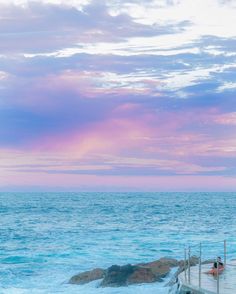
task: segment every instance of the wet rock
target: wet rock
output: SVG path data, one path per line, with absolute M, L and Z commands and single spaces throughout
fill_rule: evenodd
M 128 264 L 123 266 L 114 265 L 108 268 L 105 274 L 105 276 L 100 286 L 103 287 L 112 287 L 127 286 L 128 284 L 128 279 L 134 272 L 136 268 L 137 267 L 130 265 L 132 264 Z
M 107 270 L 104 278 L 101 283 L 101 287 L 111 287 L 126 286 L 131 284 L 150 283 L 160 281 L 167 276 L 171 269 L 171 267 L 177 266 L 178 261 L 173 259 L 164 259 L 164 258 L 153 262 L 134 265 L 119 266 L 115 265 L 111 267 Z
M 85 284 L 91 282 L 95 280 L 103 279 L 105 272 L 106 271 L 100 268 L 97 268 L 90 271 L 87 271 L 76 275 L 72 277 L 69 281 L 70 284 L 76 284 L 80 285 Z
M 168 275 L 171 269 L 171 268 L 168 264 L 162 263 L 158 261 L 154 261 L 156 262 L 149 263 L 142 265 L 137 266 L 137 267 L 134 273 L 129 279 L 129 283 L 148 283 L 153 282 L 160 281 Z
M 153 265 L 149 266 L 145 265 L 131 265 L 130 264 L 123 266 L 119 266 L 115 265 L 109 268 L 108 269 L 102 282 L 101 283 L 101 287 L 116 287 L 125 286 L 133 284 L 150 283 L 159 281 L 169 273 L 171 267 L 164 265 Z
M 152 262 L 146 263 L 142 263 L 134 265 L 129 264 L 122 266 L 116 265 L 110 266 L 107 270 L 97 269 L 79 274 L 71 278 L 69 283 L 78 284 L 83 284 L 99 279 L 103 279 L 100 285 L 102 287 L 117 287 L 131 285 L 131 284 L 150 283 L 160 281 L 167 276 L 170 271 L 172 267 L 176 267 L 180 264 L 177 260 L 169 258 L 162 258 Z
M 170 267 L 174 267 L 178 266 L 178 262 L 179 264 L 178 260 L 170 258 L 160 258 L 159 261 L 161 263 L 164 265 L 164 264 L 170 266 Z
M 142 268 L 146 268 L 151 270 L 151 271 L 155 276 L 155 280 L 161 281 L 162 279 L 163 278 L 170 272 L 172 265 L 167 262 L 163 260 L 159 260 L 152 262 L 138 265 L 142 267 Z
M 136 267 L 135 271 L 128 277 L 127 282 L 128 284 L 132 284 L 149 283 L 155 282 L 157 281 L 157 277 L 152 271 L 150 268 L 140 267 Z
M 161 258 L 155 261 L 150 262 L 141 264 L 143 265 L 151 268 L 157 268 L 165 266 L 170 267 L 175 267 L 179 265 L 179 264 L 178 260 L 172 258 L 168 258 L 164 257 L 165 258 Z

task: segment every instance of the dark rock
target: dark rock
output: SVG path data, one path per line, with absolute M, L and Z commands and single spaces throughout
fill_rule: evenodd
M 155 261 L 150 263 L 144 264 L 143 263 L 142 267 L 150 269 L 155 276 L 156 276 L 156 280 L 160 280 L 166 276 L 169 272 L 171 269 L 171 268 L 168 264 L 160 262 L 161 261 Z
M 145 266 L 153 268 L 158 268 L 162 266 L 175 267 L 176 267 L 180 264 L 179 263 L 176 259 L 168 258 L 159 258 L 161 259 L 152 262 L 146 263 L 141 263 L 136 265 L 140 266 L 138 265 L 143 266 Z
M 98 280 L 103 278 L 105 273 L 105 270 L 101 269 L 102 268 L 97 268 L 90 271 L 87 271 L 76 275 L 72 277 L 69 281 L 70 284 L 78 284 L 80 285 L 85 284 L 91 282 L 95 280 Z
M 128 279 L 134 272 L 136 268 L 136 267 L 129 264 L 128 264 L 124 266 L 122 266 L 114 265 L 107 269 L 105 276 L 100 286 L 103 287 L 112 287 L 127 286 L 128 284 Z
M 101 269 L 97 269 L 88 272 L 82 273 L 71 278 L 69 283 L 78 284 L 82 284 L 90 282 L 99 279 L 103 278 L 103 279 L 100 285 L 102 287 L 113 287 L 126 286 L 131 284 L 150 283 L 160 281 L 167 276 L 170 271 L 172 267 L 176 267 L 181 264 L 176 259 L 166 258 L 162 258 L 152 262 L 146 263 L 142 263 L 134 265 L 129 264 L 122 266 L 114 265 L 109 268 L 105 271 Z M 192 256 L 191 260 L 191 264 L 197 261 Z
M 157 281 L 157 277 L 152 271 L 150 268 L 141 267 L 137 267 L 133 273 L 128 277 L 127 282 L 129 284 L 149 283 L 151 283 Z
M 178 265 L 178 261 L 174 259 L 163 258 L 153 262 L 134 265 L 119 266 L 115 265 L 111 267 L 107 270 L 104 278 L 101 284 L 101 287 L 109 287 L 126 286 L 132 284 L 146 283 L 150 283 L 162 280 L 170 272 L 171 268 Z
M 171 267 L 177 267 L 179 262 L 178 261 L 178 260 L 170 258 L 160 258 L 159 261 L 161 264 L 170 266 Z

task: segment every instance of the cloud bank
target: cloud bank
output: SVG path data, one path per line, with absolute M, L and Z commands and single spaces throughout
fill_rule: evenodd
M 0 8 L 0 186 L 41 186 L 47 189 L 56 187 L 59 181 L 62 187 L 95 189 L 101 186 L 111 190 L 119 187 L 135 190 L 135 182 L 138 189 L 163 190 L 168 181 L 173 184 L 172 190 L 185 190 L 185 179 L 189 177 L 188 190 L 214 189 L 214 179 L 220 179 L 218 189 L 235 190 L 236 164 L 236 102 L 235 98 L 236 80 L 236 53 L 235 6 L 233 1 L 201 0 L 196 2 L 184 0 L 171 1 L 117 1 L 53 1 L 1 1 Z

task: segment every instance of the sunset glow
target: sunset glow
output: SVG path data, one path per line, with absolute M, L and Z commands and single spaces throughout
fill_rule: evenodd
M 235 0 L 200 0 L 196 1 L 182 0 L 159 0 L 143 1 L 130 0 L 98 1 L 94 0 L 56 1 L 16 1 L 0 0 L 0 190 L 71 190 L 106 191 L 143 190 L 147 191 L 222 190 L 231 191 L 236 189 L 236 10 Z

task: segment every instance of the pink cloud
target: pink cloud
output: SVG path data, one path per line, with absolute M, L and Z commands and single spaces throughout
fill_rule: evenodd
M 219 124 L 226 125 L 230 125 L 235 126 L 236 124 L 236 112 L 232 112 L 224 114 L 219 114 L 219 115 L 215 117 L 214 121 Z

